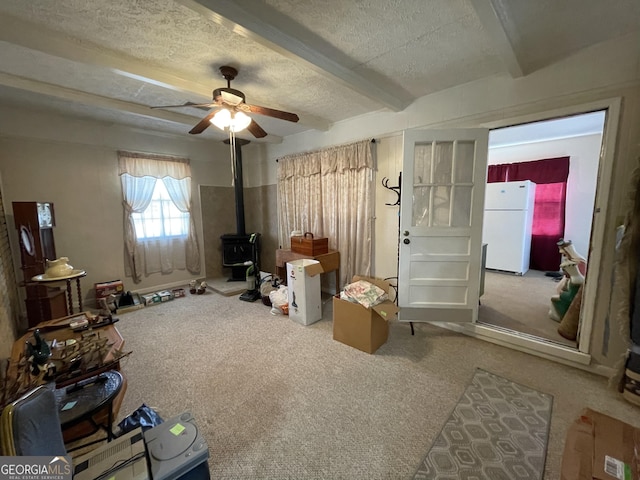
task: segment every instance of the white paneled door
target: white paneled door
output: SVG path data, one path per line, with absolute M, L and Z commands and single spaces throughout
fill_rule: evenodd
M 476 322 L 478 313 L 481 261 L 482 223 L 487 165 L 488 129 L 457 129 L 453 130 L 408 130 L 403 132 L 403 183 L 401 192 L 398 297 L 400 309 L 399 320 L 405 321 Z

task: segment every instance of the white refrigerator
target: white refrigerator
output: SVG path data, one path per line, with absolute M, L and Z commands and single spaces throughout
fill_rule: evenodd
M 514 273 L 522 276 L 528 271 L 531 246 L 533 215 L 536 184 L 528 180 L 526 181 L 487 183 L 486 188 L 484 217 L 483 226 L 483 243 L 487 244 L 486 268 Z

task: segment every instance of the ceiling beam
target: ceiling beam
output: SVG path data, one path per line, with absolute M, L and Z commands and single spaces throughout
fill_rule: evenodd
M 282 15 L 262 2 L 248 2 L 229 0 L 176 0 L 181 4 L 199 13 L 204 17 L 289 58 L 303 63 L 322 75 L 340 83 L 350 89 L 394 111 L 402 111 L 414 100 L 405 90 L 400 87 L 354 72 L 355 62 L 344 54 L 312 32 Z
M 498 13 L 495 8 L 492 0 L 469 0 L 474 9 L 481 23 L 489 37 L 493 45 L 506 67 L 512 78 L 522 77 L 524 72 Z
M 199 120 L 192 116 L 159 109 L 151 109 L 147 106 L 105 97 L 22 77 L 0 72 L 0 85 L 51 97 L 64 101 L 77 103 L 87 106 L 114 110 L 153 119 L 166 121 L 191 127 Z M 259 140 L 268 143 L 282 143 L 282 136 L 268 134 L 265 138 Z M 227 137 L 226 133 L 213 130 L 221 140 Z
M 152 110 L 148 106 L 111 98 L 101 96 L 22 77 L 10 74 L 0 72 L 0 85 L 52 97 L 60 100 L 78 103 L 83 105 L 125 112 L 141 116 L 168 121 L 181 124 L 190 125 L 194 124 L 198 120 L 191 116 L 158 109 Z
M 93 65 L 107 69 L 116 74 L 175 91 L 180 91 L 193 96 L 203 97 L 203 101 L 211 99 L 212 89 L 210 84 L 205 84 L 195 81 L 188 75 L 181 75 L 147 65 L 139 60 L 119 52 L 105 50 L 87 42 L 74 42 L 68 37 L 42 26 L 37 25 L 6 15 L 0 15 L 0 40 L 49 55 L 84 64 Z M 322 118 L 306 115 L 300 115 L 300 125 L 322 131 L 327 131 L 330 127 L 330 122 Z M 129 105 L 137 105 L 130 102 L 123 102 Z M 151 114 L 146 116 L 162 118 Z

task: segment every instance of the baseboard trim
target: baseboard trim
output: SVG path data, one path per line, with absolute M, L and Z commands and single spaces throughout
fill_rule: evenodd
M 475 324 L 459 324 L 447 322 L 427 322 L 439 327 L 459 332 L 472 337 L 553 361 L 603 376 L 610 377 L 613 373 L 613 369 L 600 365 L 591 364 L 592 360 L 591 355 L 557 344 L 552 344 L 521 337 L 516 334 L 508 334 Z

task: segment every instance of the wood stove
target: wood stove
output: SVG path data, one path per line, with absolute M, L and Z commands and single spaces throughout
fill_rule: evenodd
M 223 267 L 227 267 L 231 268 L 232 274 L 230 281 L 244 281 L 246 278 L 246 272 L 249 267 L 245 262 L 255 262 L 257 266 L 259 263 L 260 239 L 260 234 L 255 234 L 253 243 L 251 240 L 252 235 L 230 234 L 226 234 L 221 236 L 223 252 Z

